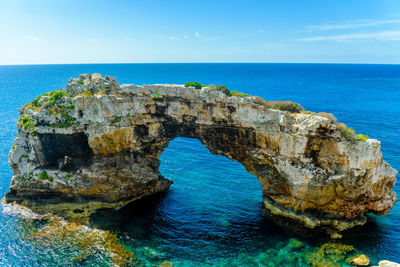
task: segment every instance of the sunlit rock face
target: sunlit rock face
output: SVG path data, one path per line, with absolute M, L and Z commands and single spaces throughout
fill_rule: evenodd
M 85 216 L 97 209 L 107 207 L 116 208 L 136 199 L 167 190 L 172 182 L 160 175 L 159 169 L 161 154 L 171 140 L 177 137 L 190 137 L 199 139 L 212 153 L 222 155 L 239 162 L 251 173 L 257 176 L 262 186 L 264 208 L 273 217 L 309 228 L 324 228 L 330 231 L 342 230 L 365 222 L 364 213 L 369 211 L 380 215 L 388 213 L 398 198 L 392 190 L 397 172 L 383 160 L 379 141 L 372 139 L 364 141 L 349 139 L 334 120 L 311 112 L 292 113 L 270 108 L 264 100 L 256 96 L 231 97 L 207 87 L 200 89 L 178 85 L 165 84 L 137 86 L 128 84 L 119 85 L 114 78 L 102 77 L 98 74 L 83 74 L 79 78 L 70 80 L 65 91 L 45 95 L 20 109 L 19 130 L 8 159 L 14 173 L 6 201 L 19 203 L 41 210 L 50 210 L 69 216 Z

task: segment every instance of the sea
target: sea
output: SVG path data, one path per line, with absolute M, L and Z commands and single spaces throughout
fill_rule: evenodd
M 164 194 L 133 203 L 116 211 L 105 211 L 94 218 L 91 227 L 111 231 L 126 248 L 133 251 L 143 266 L 154 266 L 172 264 L 176 266 L 310 266 L 309 251 L 318 251 L 322 244 L 332 242 L 324 237 L 309 237 L 277 225 L 266 217 L 261 208 L 261 187 L 256 177 L 248 173 L 242 165 L 223 156 L 211 154 L 197 139 L 177 138 L 172 140 L 161 156 L 160 173 L 174 182 L 169 191 Z M 182 64 L 92 64 L 0 66 L 0 197 L 4 196 L 9 187 L 12 172 L 8 164 L 8 155 L 15 137 L 19 108 L 43 93 L 64 88 L 71 77 L 77 77 L 82 73 L 98 73 L 116 77 L 119 83 L 147 84 L 160 83 L 182 84 L 189 81 L 197 81 L 204 84 L 225 85 L 230 89 L 261 97 L 268 101 L 279 100 L 290 100 L 301 104 L 308 111 L 333 113 L 339 121 L 370 137 L 381 141 L 384 158 L 393 168 L 400 170 L 400 65 L 347 64 L 201 63 Z M 39 222 L 30 222 L 4 211 L 4 207 L 0 205 L 0 266 L 108 266 L 112 264 L 95 255 L 81 262 L 72 261 L 68 244 L 52 247 L 35 245 L 27 236 Z M 400 262 L 400 203 L 396 204 L 386 217 L 368 214 L 369 222 L 365 225 L 345 232 L 339 243 L 352 246 L 360 253 L 368 255 L 372 265 L 383 259 Z M 396 183 L 394 190 L 400 194 L 400 183 Z M 338 263 L 341 267 L 347 263 Z

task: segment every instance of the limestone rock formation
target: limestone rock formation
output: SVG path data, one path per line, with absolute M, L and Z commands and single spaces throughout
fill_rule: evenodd
M 28 206 L 38 211 L 52 211 L 68 216 L 87 216 L 95 210 L 106 207 L 115 208 L 148 195 L 167 190 L 172 182 L 159 174 L 160 155 L 171 140 L 177 137 L 197 138 L 214 154 L 223 155 L 244 165 L 249 172 L 257 176 L 262 186 L 264 207 L 271 216 L 296 223 L 307 228 L 318 228 L 334 232 L 365 223 L 365 211 L 381 215 L 387 214 L 397 200 L 397 196 L 392 190 L 397 172 L 382 159 L 379 140 L 359 138 L 339 124 L 330 116 L 308 112 L 293 113 L 275 109 L 259 97 L 243 95 L 230 96 L 208 87 L 197 89 L 181 85 L 159 84 L 138 86 L 130 84 L 119 85 L 114 78 L 102 77 L 98 74 L 82 74 L 78 79 L 71 78 L 65 90 L 51 92 L 39 97 L 21 108 L 17 136 L 8 158 L 14 174 L 6 200 Z
M 386 260 L 383 260 L 379 262 L 379 267 L 400 267 L 400 264 Z

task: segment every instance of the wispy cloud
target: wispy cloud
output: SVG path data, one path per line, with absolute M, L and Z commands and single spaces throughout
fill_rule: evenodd
M 192 38 L 191 37 L 190 35 L 177 36 L 161 35 L 160 35 L 154 35 L 155 38 L 162 39 L 166 39 L 176 41 Z M 219 36 L 211 37 L 202 35 L 198 32 L 196 32 L 195 31 L 194 36 L 200 40 L 208 42 L 216 41 L 222 38 Z
M 381 32 L 370 33 L 356 34 L 338 35 L 328 36 L 320 36 L 298 39 L 298 41 L 310 42 L 317 41 L 324 41 L 347 42 L 353 42 L 374 41 L 372 40 L 381 41 L 400 41 L 400 31 L 385 31 Z
M 390 24 L 396 24 L 400 23 L 400 19 L 396 19 L 394 20 L 363 20 L 347 21 L 343 23 L 335 24 L 331 23 L 333 24 L 328 23 L 328 24 L 315 25 L 307 26 L 306 29 L 310 31 L 324 31 L 331 30 L 346 29 L 350 29 L 366 27 L 370 27 L 383 25 Z
M 35 36 L 27 36 L 26 39 L 34 41 L 44 41 L 42 39 Z
M 198 33 L 200 32 L 195 32 L 195 37 L 201 39 L 201 40 L 209 42 L 216 41 L 221 39 L 221 36 L 206 36 L 202 34 Z
M 259 33 L 264 33 L 264 30 L 258 30 Z
M 177 36 L 173 36 L 159 35 L 155 35 L 156 38 L 162 39 L 166 39 L 170 40 L 177 41 L 181 40 L 182 38 L 185 39 L 188 37 L 186 36 L 181 37 Z
M 131 40 L 133 39 L 128 36 L 124 36 L 123 39 L 126 40 Z

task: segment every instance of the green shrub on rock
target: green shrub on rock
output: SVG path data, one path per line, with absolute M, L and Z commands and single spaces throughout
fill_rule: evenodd
M 61 91 L 53 91 L 49 93 L 50 99 L 49 97 L 49 102 L 54 105 L 55 104 L 64 97 L 68 95 L 67 94 L 64 90 L 59 90 Z
M 231 91 L 229 94 L 229 96 L 234 96 L 243 97 L 247 97 L 251 95 L 243 93 L 236 91 Z
M 365 141 L 369 139 L 370 139 L 367 135 L 361 134 L 357 134 L 357 140 L 360 141 Z
M 304 110 L 304 109 L 300 104 L 290 101 L 268 101 L 267 104 L 269 108 L 295 113 L 299 113 L 299 112 Z
M 229 96 L 230 94 L 230 92 L 228 88 L 224 85 L 217 85 L 211 90 L 214 91 L 220 91 Z
M 155 94 L 155 92 L 152 96 L 152 98 L 162 98 L 163 96 L 159 94 Z
M 123 116 L 114 116 L 113 120 L 111 121 L 111 125 L 113 125 L 121 121 L 122 117 Z
M 23 116 L 21 120 L 21 125 L 23 130 L 28 130 L 33 129 L 35 125 L 34 126 L 34 122 L 31 119 L 31 118 L 27 116 Z
M 208 85 L 204 85 L 200 83 L 195 81 L 196 82 L 187 82 L 183 85 L 186 87 L 190 87 L 189 86 L 195 87 L 195 89 L 202 89 L 200 88 L 205 87 Z
M 48 176 L 48 175 L 47 171 L 42 171 L 40 174 L 39 179 L 42 180 L 47 180 L 51 182 L 53 182 L 53 178 L 52 176 Z
M 365 135 L 361 134 L 356 134 L 355 130 L 350 127 L 348 127 L 343 123 L 338 123 L 336 127 L 347 140 L 354 141 L 365 141 L 369 139 L 369 137 Z

